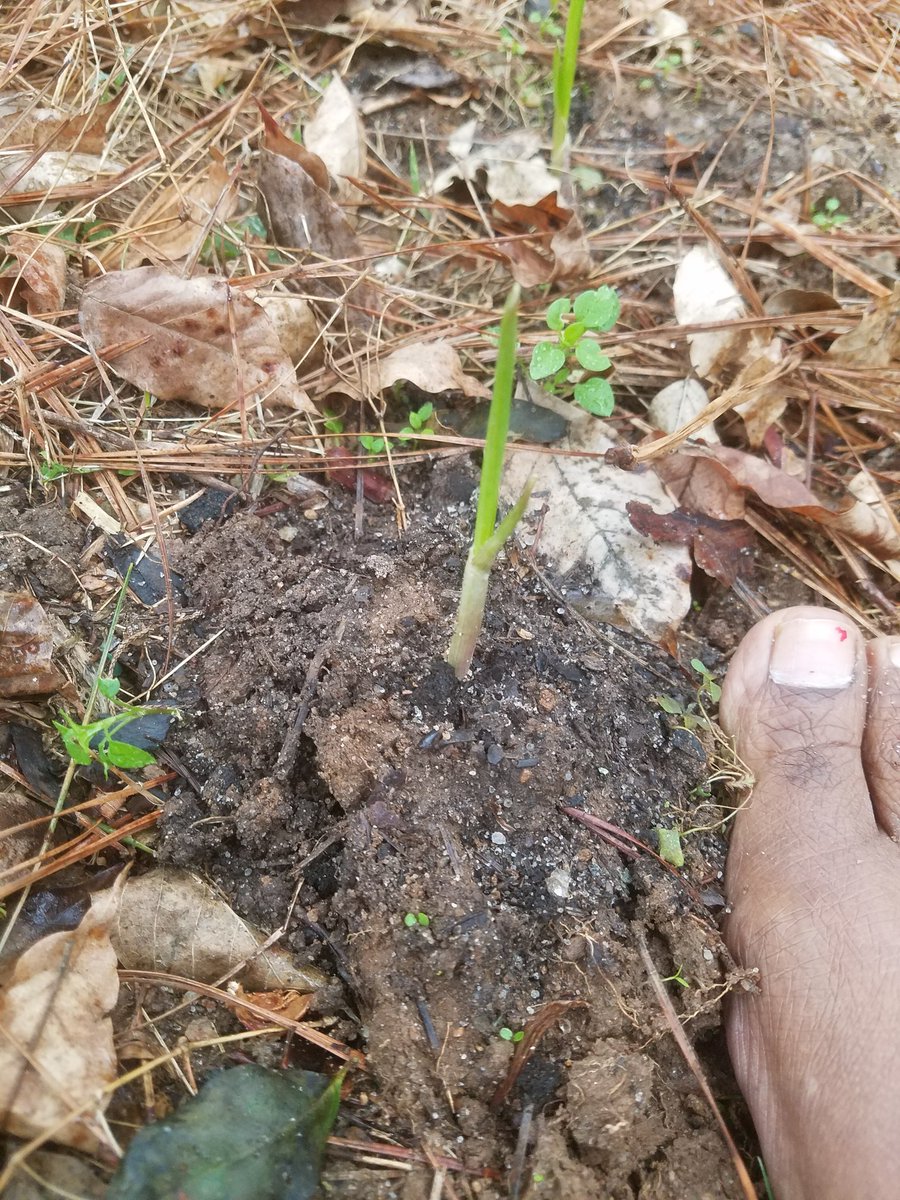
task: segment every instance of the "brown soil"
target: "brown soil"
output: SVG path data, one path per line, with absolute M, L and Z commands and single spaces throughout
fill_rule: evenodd
M 645 855 L 629 860 L 559 810 L 563 805 L 587 809 L 655 846 L 655 826 L 691 818 L 692 794 L 711 773 L 700 740 L 672 726 L 654 699 L 660 693 L 691 697 L 691 677 L 661 651 L 611 627 L 587 628 L 520 559 L 498 566 L 473 674 L 459 684 L 444 661 L 472 513 L 467 501 L 417 513 L 402 539 L 385 510 L 367 514 L 364 536 L 354 541 L 351 501 L 338 501 L 309 520 L 296 510 L 265 519 L 245 513 L 197 534 L 176 557 L 196 619 L 193 644 L 224 631 L 180 676 L 172 698 L 186 713 L 174 745 L 200 789 L 180 788 L 168 805 L 162 840 L 164 857 L 213 877 L 244 915 L 271 929 L 282 922 L 299 881 L 299 898 L 286 943 L 345 984 L 334 1031 L 366 1051 L 370 1073 L 354 1087 L 362 1127 L 496 1170 L 498 1182 L 473 1181 L 473 1195 L 507 1196 L 506 1177 L 523 1110 L 533 1116 L 536 1141 L 527 1163 L 535 1197 L 729 1197 L 738 1194 L 727 1155 L 695 1083 L 665 1030 L 635 940 L 644 935 L 662 975 L 680 970 L 691 986 L 669 985 L 682 1012 L 704 1009 L 688 1026 L 726 1105 L 737 1096 L 721 1046 L 718 1010 L 704 1002 L 719 995 L 730 966 L 712 914 L 668 871 Z M 576 1001 L 551 1023 L 505 1103 L 491 1105 L 514 1051 L 498 1031 L 522 1029 L 546 1004 Z M 340 1167 L 331 1195 L 383 1197 L 428 1195 L 430 1169 L 396 1179 Z M 688 875 L 717 913 L 725 842 L 717 831 L 687 839 Z M 455 466 L 437 468 L 426 490 L 430 504 L 471 489 L 472 481 Z M 428 927 L 406 928 L 406 913 L 426 913 Z

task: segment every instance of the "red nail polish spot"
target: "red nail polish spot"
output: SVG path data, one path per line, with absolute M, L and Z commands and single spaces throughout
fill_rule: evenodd
M 847 630 L 839 626 L 835 627 L 838 634 L 841 642 L 845 641 L 848 635 Z

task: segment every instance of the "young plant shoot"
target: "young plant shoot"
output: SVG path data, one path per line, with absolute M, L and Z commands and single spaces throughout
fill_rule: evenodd
M 554 108 L 550 165 L 552 170 L 559 172 L 563 169 L 568 131 L 572 92 L 577 64 L 581 29 L 585 0 L 570 0 L 569 4 L 563 46 L 555 49 L 553 63 L 553 104 Z
M 515 371 L 519 287 L 514 285 L 507 299 L 501 320 L 494 385 L 486 433 L 473 542 L 466 561 L 455 629 L 446 659 L 454 667 L 457 678 L 462 680 L 468 672 L 482 625 L 491 568 L 500 550 L 522 517 L 530 497 L 531 485 L 527 485 L 517 502 L 500 523 L 496 523 L 502 473 L 508 432 Z

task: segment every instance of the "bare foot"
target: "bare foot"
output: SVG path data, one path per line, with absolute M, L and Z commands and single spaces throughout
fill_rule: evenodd
M 770 615 L 750 631 L 733 657 L 722 696 L 722 721 L 756 780 L 751 799 L 736 817 L 725 882 L 731 910 L 725 936 L 738 963 L 760 968 L 760 993 L 735 996 L 728 1015 L 728 1041 L 736 1074 L 754 1117 L 776 1200 L 893 1200 L 900 1195 L 900 847 L 894 839 L 900 834 L 900 638 L 880 638 L 866 645 L 858 630 L 838 612 L 820 608 L 793 608 Z

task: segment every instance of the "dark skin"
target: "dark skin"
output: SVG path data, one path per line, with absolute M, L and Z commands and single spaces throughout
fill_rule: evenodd
M 772 614 L 750 631 L 733 658 L 723 690 L 721 719 L 756 781 L 750 800 L 736 816 L 726 875 L 730 914 L 725 937 L 738 963 L 759 969 L 759 991 L 734 996 L 727 1014 L 729 1046 L 736 1074 L 753 1114 L 776 1200 L 894 1200 L 900 1193 L 900 843 L 900 637 L 866 640 L 841 613 L 821 608 L 796 608 Z

